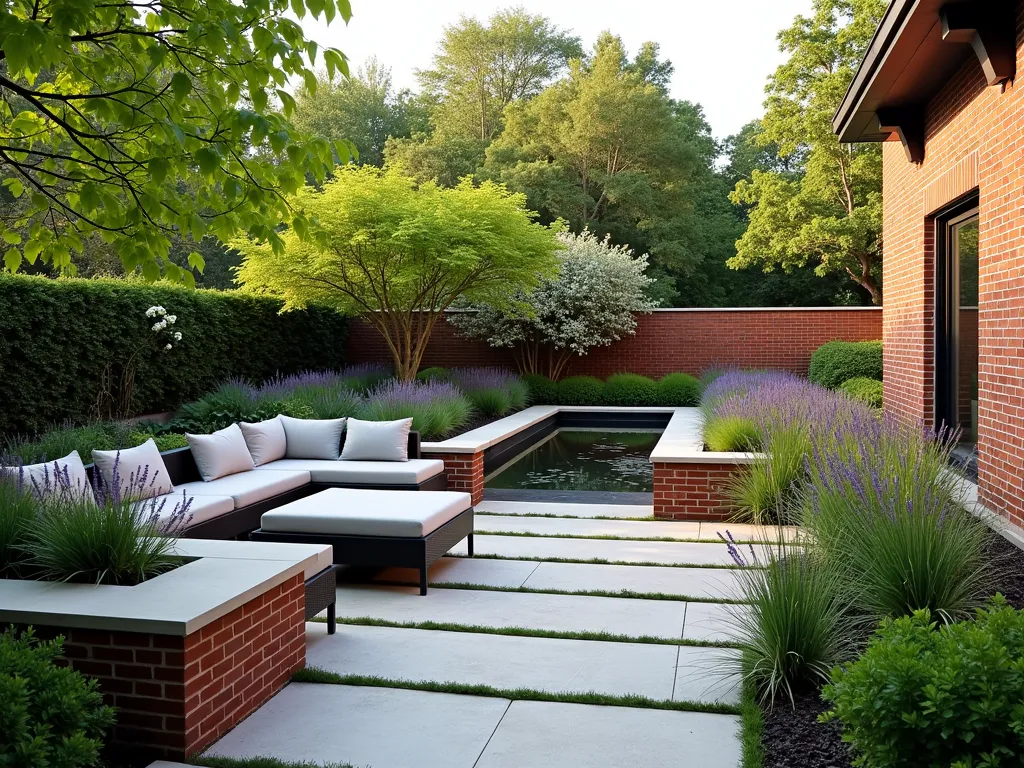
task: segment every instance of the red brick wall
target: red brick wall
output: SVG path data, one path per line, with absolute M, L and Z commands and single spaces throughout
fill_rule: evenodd
M 665 519 L 723 521 L 730 517 L 722 487 L 738 472 L 743 470 L 743 466 L 732 463 L 678 463 L 654 462 L 654 516 Z
M 180 759 L 202 751 L 256 709 L 287 683 L 293 673 L 305 664 L 304 581 L 301 573 L 190 635 L 176 636 L 35 626 L 40 637 L 65 636 L 64 655 L 71 667 L 98 680 L 107 702 L 117 708 L 116 725 L 110 742 L 116 751 L 146 757 L 160 756 Z
M 868 340 L 881 338 L 882 310 L 873 308 L 833 309 L 664 310 L 639 317 L 636 335 L 593 351 L 585 357 L 575 359 L 569 373 L 605 376 L 625 371 L 657 376 L 676 371 L 698 374 L 711 367 L 732 366 L 785 369 L 802 375 L 806 374 L 811 353 L 820 345 L 833 339 Z M 511 351 L 491 348 L 483 342 L 462 338 L 449 323 L 439 323 L 432 337 L 423 361 L 423 367 L 495 366 L 516 367 Z M 350 363 L 390 362 L 388 351 L 378 332 L 366 324 L 357 322 L 352 325 L 348 345 L 348 359 Z
M 484 456 L 483 452 L 468 454 L 434 453 L 424 452 L 423 457 L 429 459 L 438 459 L 443 460 L 447 474 L 447 490 L 452 491 L 471 493 L 473 505 L 479 504 L 483 499 L 484 487 Z
M 889 142 L 883 147 L 885 408 L 908 419 L 931 423 L 934 417 L 934 285 L 933 214 L 947 203 L 976 188 L 980 202 L 979 243 L 979 490 L 982 503 L 1024 525 L 1024 85 L 986 86 L 978 60 L 972 55 L 926 108 L 926 157 L 920 166 L 908 162 L 899 143 Z M 1017 79 L 1024 75 L 1024 2 L 1017 2 Z

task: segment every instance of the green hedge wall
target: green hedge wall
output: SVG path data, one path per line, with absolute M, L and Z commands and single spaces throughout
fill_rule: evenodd
M 198 398 L 228 377 L 257 380 L 305 369 L 339 368 L 344 365 L 347 320 L 330 310 L 314 309 L 278 314 L 282 304 L 274 299 L 229 292 L 208 291 L 114 280 L 49 279 L 40 277 L 0 274 L 0 435 L 32 434 L 65 420 L 86 421 L 93 415 L 103 369 L 111 362 L 119 366 L 141 344 L 145 350 L 138 360 L 134 394 L 135 411 L 140 414 L 172 410 L 183 402 Z M 170 352 L 159 351 L 145 311 L 152 305 L 161 305 L 178 318 L 174 327 L 184 335 Z
M 835 340 L 825 343 L 811 355 L 808 377 L 810 381 L 830 389 L 836 389 L 844 382 L 852 378 L 863 377 L 881 381 L 883 376 L 883 356 L 882 341 L 872 341 L 852 342 Z

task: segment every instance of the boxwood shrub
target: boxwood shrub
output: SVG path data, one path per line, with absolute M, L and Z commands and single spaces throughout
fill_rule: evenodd
M 558 403 L 558 388 L 557 384 L 547 377 L 539 374 L 526 374 L 521 377 L 528 390 L 528 403 L 531 405 L 552 405 Z
M 0 275 L 0 403 L 0 434 L 37 434 L 68 419 L 82 424 L 92 416 L 105 367 L 112 363 L 119 365 L 140 347 L 146 351 L 139 356 L 134 388 L 136 413 L 168 411 L 209 391 L 231 376 L 262 382 L 276 373 L 343 367 L 347 329 L 346 320 L 333 311 L 317 308 L 280 314 L 280 300 L 234 292 L 198 290 L 120 280 L 53 279 L 21 275 Z M 155 348 L 146 309 L 157 304 L 178 317 L 174 327 L 184 335 L 169 353 Z
M 620 373 L 610 377 L 605 381 L 603 395 L 603 403 L 612 406 L 648 406 L 655 405 L 657 390 L 657 385 L 652 379 L 638 374 L 626 373 Z
M 838 720 L 861 765 L 871 768 L 974 766 L 1017 766 L 1024 751 L 1024 711 L 1021 701 L 1024 684 L 1024 612 L 1015 611 L 998 598 L 991 608 L 980 612 L 976 620 L 938 627 L 927 610 L 883 624 L 858 661 L 832 672 L 832 684 L 824 689 L 824 697 L 834 705 L 827 717 Z
M 874 408 L 883 408 L 883 385 L 881 381 L 864 377 L 855 377 L 843 382 L 838 389 L 852 398 L 863 402 Z
M 596 405 L 601 403 L 605 385 L 601 380 L 591 376 L 570 376 L 558 382 L 558 404 L 565 405 Z
M 837 389 L 843 382 L 856 377 L 864 377 L 881 381 L 883 368 L 882 361 L 882 341 L 851 342 L 847 341 L 830 341 L 820 347 L 812 354 L 807 378 L 812 382 L 831 389 Z
M 703 386 L 700 380 L 688 374 L 682 373 L 671 373 L 658 380 L 657 387 L 656 404 L 662 406 L 685 407 L 698 406 Z

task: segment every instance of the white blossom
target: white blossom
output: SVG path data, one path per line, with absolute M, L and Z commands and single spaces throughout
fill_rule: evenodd
M 508 308 L 478 307 L 476 312 L 451 315 L 450 320 L 467 335 L 484 338 L 495 347 L 549 347 L 563 353 L 585 356 L 593 347 L 604 346 L 636 332 L 635 313 L 647 313 L 658 305 L 644 291 L 655 281 L 645 274 L 648 263 L 647 253 L 636 257 L 628 246 L 613 246 L 607 238 L 600 240 L 587 230 L 580 234 L 563 233 L 558 236 L 562 245 L 558 276 L 544 281 L 532 292 L 513 296 Z
M 159 321 L 152 326 L 152 330 L 157 333 L 161 331 L 167 327 L 167 323 L 166 319 Z
M 165 345 L 164 350 L 167 351 L 171 350 L 172 348 L 172 344 L 169 343 Z
M 170 324 L 174 324 L 176 321 L 176 315 L 166 315 L 165 320 Z
M 145 315 L 150 318 L 166 315 L 166 310 L 163 306 L 155 305 L 147 309 Z
M 180 332 L 175 332 L 173 336 L 175 341 L 181 341 L 182 339 L 182 333 Z

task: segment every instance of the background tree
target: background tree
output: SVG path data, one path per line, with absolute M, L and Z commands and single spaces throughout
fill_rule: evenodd
M 475 186 L 469 180 L 447 190 L 430 183 L 418 186 L 408 177 L 366 166 L 343 169 L 319 191 L 309 187 L 298 192 L 294 203 L 316 217 L 308 239 L 302 240 L 292 229 L 282 233 L 283 250 L 249 240 L 233 243 L 244 255 L 237 279 L 245 289 L 282 296 L 286 309 L 315 304 L 331 307 L 344 314 L 361 316 L 382 334 L 392 355 L 397 377 L 408 381 L 415 376 L 434 326 L 456 299 L 500 306 L 515 289 L 528 289 L 556 268 L 554 231 L 533 222 L 522 195 L 511 194 L 493 182 Z
M 408 90 L 395 92 L 392 85 L 391 70 L 381 65 L 372 57 L 352 77 L 333 80 L 324 73 L 318 74 L 315 92 L 304 85 L 295 92 L 295 110 L 292 117 L 293 126 L 304 133 L 335 141 L 345 139 L 358 150 L 358 158 L 336 158 L 342 163 L 352 159 L 363 164 L 382 166 L 384 161 L 384 148 L 389 137 L 404 138 L 427 128 L 427 110 Z
M 880 267 L 881 253 L 881 153 L 878 144 L 840 145 L 830 123 L 887 4 L 885 0 L 815 0 L 811 17 L 798 16 L 793 25 L 779 34 L 780 49 L 790 55 L 769 80 L 765 115 L 755 141 L 766 146 L 775 143 L 782 158 L 798 156 L 799 175 L 773 170 L 753 170 L 750 180 L 739 180 L 731 197 L 735 204 L 750 206 L 749 223 L 728 266 L 739 269 L 759 264 L 765 271 L 798 268 L 812 263 L 818 275 L 842 272 L 869 293 L 876 304 L 881 304 Z
M 458 24 L 446 28 L 431 68 L 417 73 L 425 92 L 434 96 L 440 104 L 433 118 L 439 133 L 488 141 L 500 134 L 504 109 L 511 103 L 534 96 L 563 71 L 570 60 L 582 55 L 579 38 L 557 29 L 546 17 L 528 14 L 522 7 L 497 11 L 486 25 L 473 18 L 463 16 Z
M 168 277 L 194 283 L 193 274 L 167 259 L 174 234 L 199 240 L 211 232 L 224 240 L 243 230 L 280 248 L 277 222 L 290 220 L 294 231 L 304 232 L 308 221 L 288 205 L 286 195 L 302 186 L 307 174 L 321 180 L 332 163 L 332 146 L 324 139 L 300 140 L 287 119 L 295 103 L 284 87 L 289 77 L 301 78 L 312 91 L 317 82 L 306 62 L 322 59 L 330 76 L 348 71 L 343 53 L 307 40 L 298 24 L 284 14 L 350 18 L 349 0 L 246 0 L 183 0 L 143 3 L 120 0 L 97 4 L 66 0 L 11 0 L 0 9 L 0 179 L 17 204 L 7 207 L 0 221 L 0 235 L 6 243 L 3 263 L 9 271 L 38 260 L 67 270 L 88 236 L 95 234 L 115 246 L 126 270 L 140 269 L 147 278 Z M 202 257 L 197 252 L 188 257 L 189 266 L 202 270 Z M 284 116 L 272 111 L 271 100 L 280 100 Z
M 647 255 L 635 256 L 628 247 L 612 245 L 607 238 L 600 240 L 587 230 L 579 234 L 561 233 L 558 237 L 560 243 L 558 272 L 531 290 L 520 291 L 499 306 L 477 305 L 476 312 L 454 314 L 448 319 L 465 334 L 484 339 L 492 346 L 513 348 L 521 373 L 541 373 L 552 379 L 560 379 L 575 356 L 583 356 L 595 347 L 608 345 L 635 332 L 637 313 L 646 313 L 658 305 L 645 294 L 652 280 L 646 276 Z

